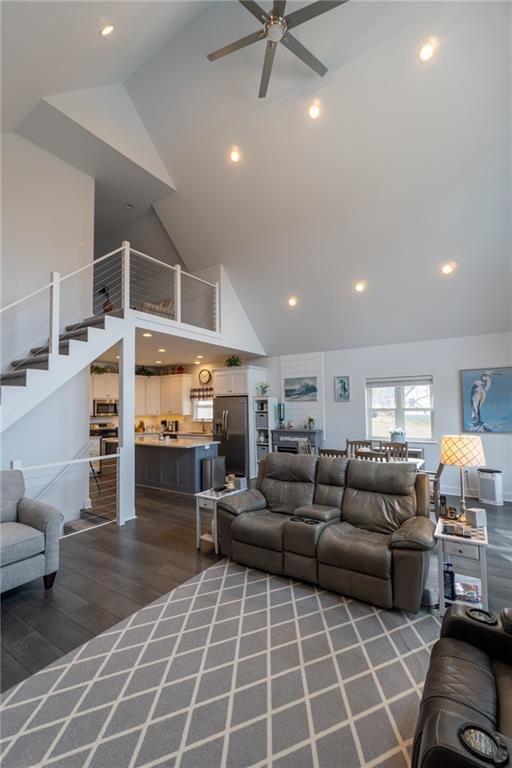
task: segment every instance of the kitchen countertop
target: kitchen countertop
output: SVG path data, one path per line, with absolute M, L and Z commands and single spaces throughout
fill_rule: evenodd
M 135 445 L 141 445 L 164 448 L 173 448 L 190 449 L 220 444 L 220 441 L 216 441 L 212 439 L 206 440 L 199 440 L 196 438 L 184 438 L 160 440 L 154 437 L 147 437 L 143 436 L 135 438 Z

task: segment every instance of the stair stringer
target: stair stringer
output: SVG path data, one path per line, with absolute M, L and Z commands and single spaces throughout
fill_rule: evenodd
M 69 355 L 50 354 L 48 370 L 27 369 L 26 386 L 1 386 L 0 433 L 5 431 L 63 385 L 122 339 L 128 329 L 134 322 L 133 318 L 116 318 L 107 316 L 105 318 L 105 327 L 101 329 L 89 325 L 87 341 L 70 340 Z

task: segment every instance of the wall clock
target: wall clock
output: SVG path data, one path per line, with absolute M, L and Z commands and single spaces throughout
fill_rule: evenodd
M 210 382 L 212 377 L 211 372 L 207 369 L 202 369 L 199 373 L 198 375 L 199 381 L 202 385 L 206 385 Z

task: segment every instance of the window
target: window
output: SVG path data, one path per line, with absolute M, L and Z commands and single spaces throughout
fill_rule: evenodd
M 204 419 L 206 421 L 213 421 L 213 399 L 207 399 L 203 400 L 197 399 L 192 401 L 193 403 L 193 421 L 200 421 Z
M 432 440 L 433 434 L 433 414 L 432 377 L 412 377 L 401 379 L 366 380 L 367 434 L 370 439 L 380 439 L 389 440 L 391 431 L 395 429 L 403 429 L 408 441 Z

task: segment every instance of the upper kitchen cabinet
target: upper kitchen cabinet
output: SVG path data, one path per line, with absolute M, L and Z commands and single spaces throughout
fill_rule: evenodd
M 265 381 L 266 377 L 266 373 L 265 369 L 253 366 L 238 367 L 218 369 L 213 371 L 213 387 L 215 396 L 232 395 L 255 395 L 257 385 Z
M 160 395 L 161 399 L 160 408 L 160 412 L 166 414 L 191 415 L 191 404 L 190 393 L 192 382 L 192 376 L 189 374 L 179 374 L 159 377 L 161 381 L 161 388 Z
M 93 400 L 119 400 L 119 374 L 109 373 L 91 375 L 92 385 Z
M 135 411 L 136 415 L 160 415 L 161 407 L 161 376 L 151 376 L 135 375 Z
M 149 415 L 160 415 L 161 411 L 161 376 L 153 376 L 151 377 L 146 377 L 145 392 L 145 402 L 146 408 L 145 413 Z

